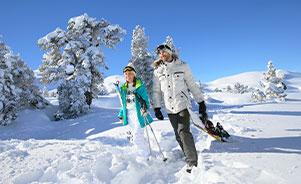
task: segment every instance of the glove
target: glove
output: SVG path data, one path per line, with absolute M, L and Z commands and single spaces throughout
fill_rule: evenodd
M 146 110 L 142 108 L 140 110 L 142 116 L 145 117 L 147 116 L 147 110 Z
M 118 116 L 119 119 L 122 124 L 123 124 L 123 118 Z
M 204 124 L 207 122 L 208 118 L 208 117 L 207 113 L 203 113 L 202 115 L 201 113 L 199 117 Z
M 154 111 L 155 111 L 155 115 L 157 118 L 157 119 L 161 120 L 165 119 L 164 118 L 160 110 L 160 108 L 155 108 Z
M 203 101 L 199 103 L 199 114 L 202 114 L 206 113 L 206 106 L 204 101 Z
M 200 119 L 204 122 L 206 122 L 208 118 L 208 116 L 206 112 L 206 106 L 204 101 L 203 101 L 199 103 L 199 109 Z

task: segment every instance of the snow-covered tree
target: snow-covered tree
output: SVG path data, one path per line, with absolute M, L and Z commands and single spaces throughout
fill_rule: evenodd
M 50 97 L 52 97 L 56 98 L 57 96 L 57 91 L 55 90 L 53 90 L 48 93 L 50 93 Z
M 261 87 L 262 85 L 265 89 L 264 92 L 267 98 L 270 99 L 276 98 L 277 101 L 284 101 L 286 96 L 285 92 L 283 91 L 287 88 L 282 80 L 282 79 L 276 76 L 276 70 L 273 65 L 273 63 L 274 62 L 270 61 L 268 63 L 268 70 L 265 74 L 264 72 L 264 78 L 261 82 L 260 80 Z
M 11 52 L 7 54 L 6 53 L 6 58 L 7 62 L 9 62 L 11 66 L 11 73 L 13 77 L 14 84 L 19 90 L 20 88 L 18 95 L 19 96 L 18 107 L 22 109 L 27 108 L 36 108 L 40 109 L 45 108 L 48 103 L 42 96 L 39 87 L 35 85 L 35 78 L 36 80 L 34 73 L 32 69 L 28 67 L 19 54 L 15 55 Z
M 59 102 L 60 104 L 61 111 L 66 114 L 66 117 L 73 117 L 79 114 L 76 112 L 85 112 L 85 104 L 77 104 L 80 103 L 85 103 L 84 96 L 84 92 L 90 92 L 94 98 L 100 93 L 98 87 L 103 81 L 103 73 L 98 69 L 101 68 L 108 69 L 101 46 L 103 46 L 114 49 L 117 44 L 122 41 L 121 35 L 127 33 L 118 25 L 113 25 L 103 19 L 99 21 L 84 14 L 70 19 L 68 23 L 67 32 L 59 28 L 37 41 L 42 50 L 50 50 L 43 57 L 42 64 L 39 69 L 42 74 L 41 83 L 48 84 L 55 81 L 63 81 L 58 92 L 59 96 L 68 96 L 66 95 L 76 93 L 83 96 L 79 97 L 73 95 L 73 99 L 67 98 L 69 99 L 59 97 L 59 101 L 66 99 L 66 102 Z M 67 91 L 75 89 L 71 87 L 71 84 L 75 84 L 82 89 L 75 91 Z M 76 107 L 69 108 L 70 105 L 76 105 Z M 66 89 L 62 90 L 62 86 L 66 86 Z M 73 110 L 76 108 L 81 108 L 79 109 Z M 69 111 L 65 109 L 71 109 Z
M 49 97 L 49 92 L 48 94 L 47 88 L 48 87 L 44 86 L 43 91 L 42 93 L 44 97 Z
M 263 92 L 258 89 L 256 91 L 255 89 L 252 93 L 251 97 L 254 102 L 262 102 L 266 101 L 266 95 L 263 93 L 265 92 Z
M 143 27 L 142 29 L 138 24 L 133 31 L 133 33 L 131 47 L 132 59 L 131 57 L 130 61 L 133 65 L 136 71 L 137 77 L 139 77 L 144 83 L 147 89 L 148 95 L 151 100 L 152 92 L 152 87 L 153 69 L 152 64 L 154 60 L 154 58 L 148 51 L 148 40 L 149 38 L 145 36 L 145 32 Z
M 33 108 L 43 108 L 49 103 L 41 96 L 39 88 L 34 84 L 35 78 L 33 71 L 29 68 L 21 58 L 19 54 L 15 55 L 5 43 L 0 40 L 0 103 L 0 113 L 1 111 L 0 120 L 0 124 L 5 125 L 9 124 L 17 118 L 17 112 L 18 110 L 30 107 Z
M 75 118 L 79 116 L 80 114 L 88 112 L 89 105 L 86 103 L 85 90 L 85 88 L 87 87 L 81 86 L 85 84 L 79 80 L 66 80 L 57 88 L 58 92 L 59 110 L 55 115 L 56 120 L 67 119 Z
M 99 95 L 108 95 L 109 93 L 105 85 L 104 84 L 100 84 L 102 85 L 98 86 L 99 91 L 100 91 Z
M 253 92 L 254 90 L 254 88 L 250 88 L 246 85 L 244 85 L 238 82 L 235 83 L 235 84 L 231 86 L 232 85 L 227 85 L 227 87 L 225 88 L 220 89 L 218 88 L 215 89 L 214 92 L 227 92 L 231 93 L 242 94 L 250 92 Z
M 173 39 L 169 36 L 167 36 L 165 41 L 164 44 L 167 44 L 169 47 L 170 45 L 170 47 L 175 54 L 179 55 L 180 49 L 175 47 L 174 42 L 173 44 Z
M 11 124 L 13 120 L 17 119 L 17 104 L 18 96 L 16 92 L 16 88 L 14 85 L 13 77 L 11 73 L 10 63 L 7 63 L 6 59 L 6 55 L 8 54 L 10 49 L 5 43 L 0 40 L 0 125 L 6 125 Z M 0 37 L 1 39 L 1 34 Z
M 235 82 L 233 89 L 233 93 L 237 93 L 242 94 L 248 92 L 249 92 L 249 90 L 248 86 L 246 86 L 237 82 L 236 84 Z

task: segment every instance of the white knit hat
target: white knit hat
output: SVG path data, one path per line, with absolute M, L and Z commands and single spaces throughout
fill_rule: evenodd
M 134 73 L 136 77 L 136 71 L 132 62 L 131 62 L 123 69 L 123 73 L 127 72 L 125 71 L 130 71 Z

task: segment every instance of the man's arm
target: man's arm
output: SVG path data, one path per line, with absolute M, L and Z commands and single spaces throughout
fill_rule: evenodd
M 161 85 L 159 80 L 155 73 L 154 72 L 153 79 L 153 102 L 154 108 L 153 106 L 154 110 L 156 108 L 161 108 L 161 99 L 162 101 L 161 97 L 162 99 L 161 90 Z
M 204 99 L 202 92 L 201 94 L 201 91 L 196 84 L 196 83 L 193 76 L 192 72 L 188 64 L 186 62 L 185 74 L 184 79 L 186 83 L 188 88 L 197 102 L 199 103 L 205 100 Z

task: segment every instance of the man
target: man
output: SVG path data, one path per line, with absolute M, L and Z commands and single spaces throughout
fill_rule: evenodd
M 187 164 L 186 171 L 190 173 L 193 167 L 197 167 L 198 158 L 193 137 L 190 131 L 190 116 L 187 109 L 191 105 L 190 102 L 188 90 L 192 93 L 195 99 L 199 104 L 199 112 L 203 117 L 207 117 L 206 108 L 203 96 L 200 90 L 195 83 L 193 75 L 187 63 L 184 62 L 178 59 L 178 57 L 167 44 L 157 46 L 156 51 L 160 58 L 154 62 L 153 92 L 153 99 L 155 115 L 159 120 L 163 120 L 164 118 L 161 112 L 161 98 L 163 98 L 166 113 L 167 113 L 175 133 L 176 139 L 185 155 Z

